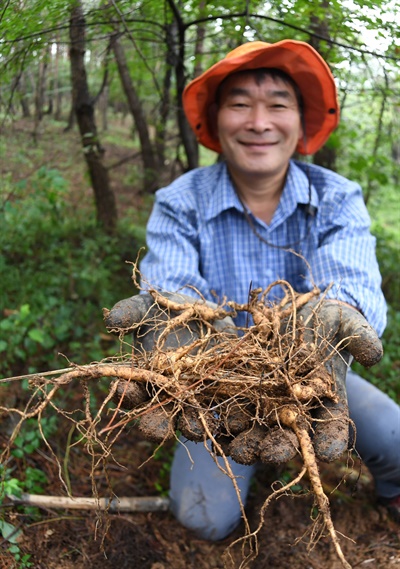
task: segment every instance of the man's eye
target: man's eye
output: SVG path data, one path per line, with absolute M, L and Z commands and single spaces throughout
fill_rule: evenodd
M 288 107 L 284 104 L 280 103 L 277 103 L 270 106 L 273 108 L 282 109 L 284 109 Z

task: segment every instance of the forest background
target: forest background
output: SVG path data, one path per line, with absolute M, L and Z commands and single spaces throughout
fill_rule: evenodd
M 388 308 L 388 325 L 383 338 L 385 354 L 380 364 L 368 371 L 357 369 L 400 403 L 400 199 L 400 5 L 398 0 L 272 0 L 268 2 L 252 0 L 110 0 L 4 0 L 0 7 L 0 216 L 1 222 L 0 245 L 0 371 L 2 387 L 1 401 L 22 403 L 29 398 L 29 380 L 5 381 L 9 378 L 96 361 L 118 354 L 118 341 L 105 332 L 101 309 L 135 293 L 131 263 L 145 244 L 145 225 L 153 203 L 154 192 L 191 168 L 215 162 L 217 155 L 198 146 L 183 115 L 181 93 L 188 82 L 241 43 L 250 40 L 277 41 L 288 38 L 309 42 L 328 61 L 339 87 L 342 123 L 326 144 L 311 160 L 360 183 L 371 216 Z M 3 477 L 23 490 L 33 487 L 42 492 L 47 482 L 33 469 L 26 471 L 26 457 L 41 445 L 36 424 L 29 423 L 30 439 L 22 433 L 10 464 L 3 466 Z M 48 436 L 55 436 L 60 427 L 56 417 L 47 417 Z

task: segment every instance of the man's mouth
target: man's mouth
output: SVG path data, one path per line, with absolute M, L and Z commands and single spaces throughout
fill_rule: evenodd
M 276 141 L 239 141 L 239 145 L 240 144 L 247 147 L 258 148 L 262 149 L 265 148 L 271 147 L 276 145 L 279 143 Z

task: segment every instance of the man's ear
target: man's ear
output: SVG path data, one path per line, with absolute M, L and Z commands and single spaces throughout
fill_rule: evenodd
M 306 138 L 306 128 L 304 115 L 301 111 L 300 116 L 300 129 L 299 142 L 301 141 L 306 148 L 307 141 Z
M 209 106 L 208 111 L 208 119 L 209 129 L 212 136 L 217 140 L 219 140 L 218 131 L 217 119 L 218 117 L 218 107 L 216 103 L 214 102 Z

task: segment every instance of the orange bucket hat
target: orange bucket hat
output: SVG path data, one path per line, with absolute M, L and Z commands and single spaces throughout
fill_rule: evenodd
M 245 43 L 228 53 L 225 57 L 187 85 L 183 94 L 183 106 L 188 121 L 200 144 L 221 154 L 221 147 L 209 124 L 209 110 L 211 105 L 216 102 L 216 93 L 219 85 L 227 76 L 235 72 L 260 68 L 275 68 L 286 72 L 296 83 L 303 97 L 306 146 L 300 141 L 296 150 L 302 154 L 312 154 L 322 147 L 339 122 L 339 106 L 334 78 L 327 64 L 314 48 L 304 42 L 293 40 L 285 40 L 272 44 L 259 41 Z

